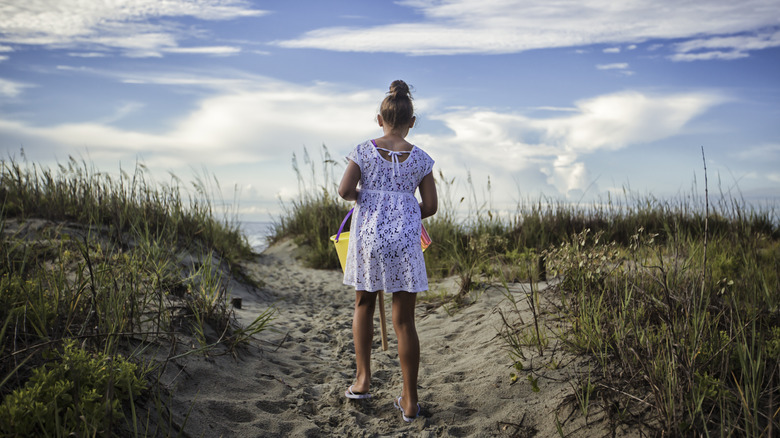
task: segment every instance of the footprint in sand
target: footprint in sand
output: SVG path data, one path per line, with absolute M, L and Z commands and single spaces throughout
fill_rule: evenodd
M 221 401 L 210 401 L 208 405 L 210 410 L 221 413 L 224 418 L 229 421 L 239 423 L 247 423 L 256 419 L 255 415 L 247 409 L 237 406 L 233 404 Z
M 255 406 L 262 411 L 267 413 L 276 415 L 281 413 L 287 410 L 287 403 L 276 400 L 260 400 L 255 403 Z

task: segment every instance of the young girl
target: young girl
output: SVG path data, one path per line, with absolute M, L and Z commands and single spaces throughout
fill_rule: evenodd
M 403 388 L 395 403 L 405 421 L 412 422 L 419 414 L 417 383 L 420 351 L 414 316 L 417 293 L 428 289 L 426 271 L 420 241 L 422 219 L 436 213 L 438 200 L 432 169 L 434 162 L 423 150 L 407 142 L 405 138 L 415 122 L 411 93 L 405 81 L 397 80 L 390 85 L 390 90 L 382 103 L 377 120 L 384 133 L 382 137 L 359 144 L 348 156 L 349 161 L 339 187 L 339 194 L 344 200 L 356 202 L 351 224 L 349 244 L 343 283 L 356 287 L 356 299 L 353 320 L 353 332 L 357 370 L 355 383 L 346 390 L 345 396 L 352 399 L 368 399 L 371 375 L 370 360 L 376 293 L 392 293 L 392 320 L 398 343 L 398 353 L 402 368 Z M 421 201 L 419 205 L 413 193 L 419 186 Z

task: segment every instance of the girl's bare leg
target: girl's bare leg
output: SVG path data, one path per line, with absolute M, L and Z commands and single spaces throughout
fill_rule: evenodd
M 419 341 L 415 324 L 415 314 L 416 294 L 405 292 L 394 292 L 392 303 L 392 312 L 393 324 L 398 344 L 398 354 L 402 369 L 403 383 L 401 406 L 408 417 L 416 417 L 418 400 L 417 385 L 420 354 Z
M 352 389 L 354 392 L 361 393 L 368 392 L 370 387 L 371 373 L 370 365 L 371 355 L 371 346 L 373 339 L 374 325 L 374 313 L 377 293 L 384 293 L 382 292 L 376 292 L 356 291 L 356 297 L 352 328 L 356 359 L 356 379 Z

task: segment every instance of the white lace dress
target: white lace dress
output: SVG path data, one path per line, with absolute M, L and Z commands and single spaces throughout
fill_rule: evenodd
M 431 172 L 435 161 L 426 153 L 415 145 L 404 162 L 395 159 L 391 162 L 382 157 L 372 141 L 366 141 L 355 148 L 347 157 L 360 167 L 361 175 L 358 197 L 350 225 L 350 236 L 344 276 L 344 284 L 355 286 L 356 290 L 393 292 L 405 291 L 414 293 L 427 290 L 428 284 L 420 237 L 422 223 L 419 205 L 414 193 L 424 176 Z

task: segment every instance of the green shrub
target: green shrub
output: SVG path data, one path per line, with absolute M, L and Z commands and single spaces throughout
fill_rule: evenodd
M 0 429 L 12 436 L 67 436 L 74 432 L 79 436 L 106 435 L 113 423 L 123 418 L 122 403 L 136 397 L 146 388 L 146 382 L 135 364 L 128 362 L 119 356 L 110 357 L 102 354 L 92 354 L 77 347 L 73 341 L 66 341 L 63 352 L 56 354 L 56 360 L 33 370 L 32 376 L 24 386 L 7 395 L 0 406 Z

